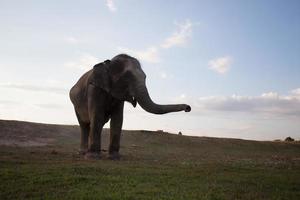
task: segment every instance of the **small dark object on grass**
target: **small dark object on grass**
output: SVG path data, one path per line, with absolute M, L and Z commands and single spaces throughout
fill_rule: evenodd
M 289 137 L 288 137 L 284 140 L 287 142 L 291 142 L 295 141 L 293 138 Z
M 178 135 L 182 135 L 182 133 L 183 132 L 179 131 Z
M 50 153 L 54 155 L 58 154 L 59 153 L 55 150 L 52 150 Z

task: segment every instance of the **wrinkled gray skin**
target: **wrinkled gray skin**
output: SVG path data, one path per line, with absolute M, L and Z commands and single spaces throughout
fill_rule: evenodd
M 145 81 L 146 76 L 142 69 L 138 60 L 125 54 L 115 56 L 112 60 L 107 60 L 94 66 L 90 71 L 86 72 L 70 90 L 70 98 L 74 106 L 81 130 L 81 137 L 80 152 L 88 159 L 96 159 L 100 158 L 101 148 L 101 134 L 103 126 L 110 118 L 110 135 L 109 154 L 111 159 L 119 159 L 120 138 L 123 120 L 123 115 L 124 101 L 130 102 L 135 107 L 137 103 L 145 110 L 150 113 L 159 114 L 182 111 L 189 112 L 191 107 L 185 104 L 161 105 L 154 103 L 149 96 Z

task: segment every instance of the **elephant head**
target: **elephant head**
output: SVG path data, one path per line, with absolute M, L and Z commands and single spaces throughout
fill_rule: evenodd
M 115 98 L 125 101 L 129 102 L 135 107 L 137 103 L 145 110 L 148 112 L 156 114 L 161 114 L 180 111 L 190 112 L 192 108 L 188 105 L 182 104 L 160 105 L 153 102 L 149 95 L 146 85 L 146 76 L 142 69 L 140 64 L 138 60 L 130 56 L 123 54 L 115 56 L 112 60 L 107 60 L 104 62 L 94 66 L 92 79 L 92 83 L 97 86 L 109 93 Z

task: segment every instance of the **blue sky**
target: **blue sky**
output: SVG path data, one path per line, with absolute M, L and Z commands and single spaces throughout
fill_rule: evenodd
M 120 53 L 127 53 L 139 59 L 147 76 L 147 84 L 152 98 L 158 103 L 189 103 L 192 107 L 192 113 L 175 113 L 159 116 L 147 113 L 139 108 L 135 109 L 126 104 L 124 129 L 147 129 L 154 130 L 161 129 L 175 133 L 181 131 L 187 135 L 243 138 L 247 139 L 268 140 L 292 136 L 300 140 L 300 2 L 291 0 L 286 1 L 268 0 L 245 1 L 239 0 L 215 1 L 152 1 L 130 0 L 66 1 L 6 1 L 0 0 L 0 118 L 24 120 L 50 123 L 71 124 L 77 123 L 68 95 L 68 91 L 81 75 L 96 63 L 112 57 Z

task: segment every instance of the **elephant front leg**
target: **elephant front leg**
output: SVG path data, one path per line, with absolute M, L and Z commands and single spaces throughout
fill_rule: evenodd
M 119 152 L 120 146 L 120 140 L 122 128 L 123 120 L 123 114 L 124 102 L 119 102 L 113 110 L 112 114 L 111 112 L 110 131 L 110 135 L 109 154 L 109 158 L 114 160 L 120 158 Z
M 84 157 L 87 159 L 100 159 L 101 157 L 101 133 L 104 125 L 103 121 L 105 121 L 101 118 L 96 118 L 92 120 L 90 124 L 90 129 L 88 146 L 88 150 Z
M 98 89 L 92 85 L 89 85 L 88 90 L 88 113 L 90 121 L 90 130 L 89 134 L 88 151 L 85 156 L 86 159 L 100 159 L 101 157 L 100 152 L 101 154 L 101 134 L 103 127 L 105 123 L 105 105 L 106 98 L 107 100 L 106 93 L 103 91 Z

